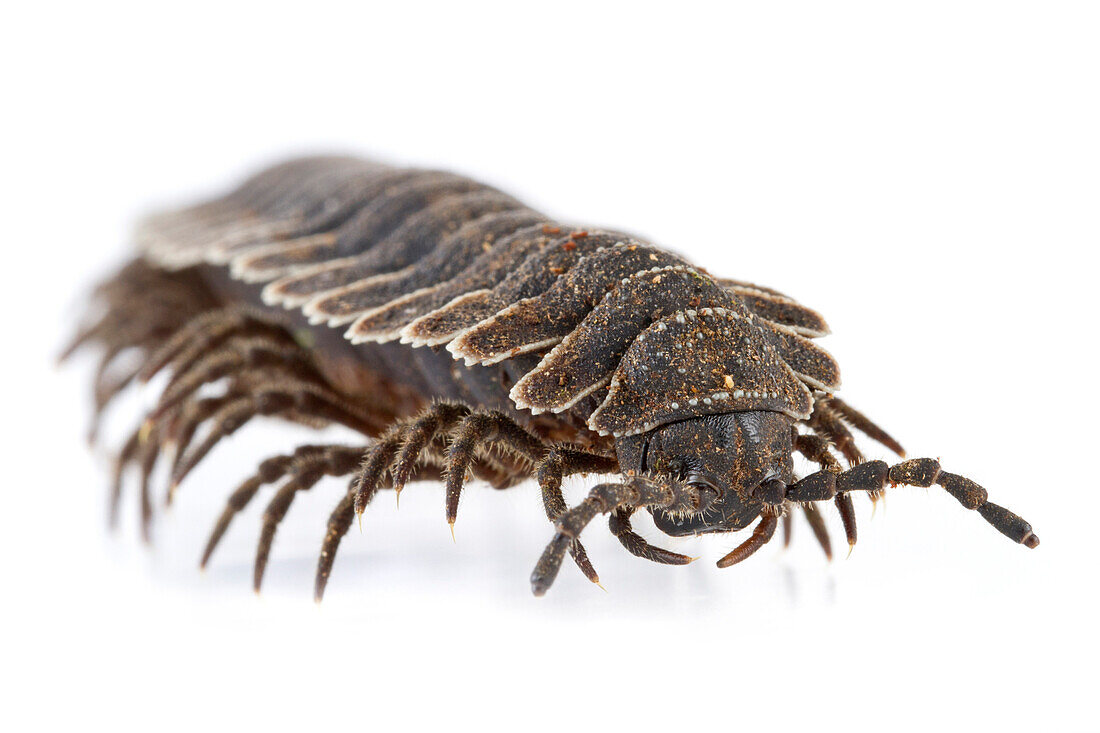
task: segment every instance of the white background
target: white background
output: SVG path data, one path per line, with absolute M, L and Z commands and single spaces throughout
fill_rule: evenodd
M 1098 18 L 1092 3 L 908 3 L 595 4 L 326 5 L 136 4 L 97 3 L 9 8 L 1 25 L 4 377 L 0 724 L 7 730 L 116 729 L 394 730 L 500 728 L 572 730 L 1095 730 L 1097 522 L 1095 340 L 1100 144 Z M 126 257 L 130 223 L 151 207 L 217 191 L 278 156 L 315 150 L 350 150 L 402 163 L 450 167 L 503 187 L 555 216 L 637 230 L 718 273 L 772 285 L 825 312 L 835 333 L 824 343 L 842 362 L 846 397 L 887 427 L 916 455 L 936 455 L 1032 522 L 1043 543 L 1035 552 L 1011 544 L 939 490 L 896 489 L 875 515 L 860 501 L 861 539 L 850 559 L 826 563 L 802 523 L 788 552 L 775 543 L 744 564 L 721 572 L 713 566 L 741 537 L 663 543 L 704 557 L 689 568 L 658 567 L 626 555 L 597 521 L 585 540 L 609 592 L 590 586 L 568 564 L 547 598 L 531 598 L 526 578 L 550 533 L 531 485 L 499 494 L 477 484 L 468 493 L 451 543 L 437 485 L 410 487 L 398 512 L 385 494 L 346 539 L 324 605 L 311 603 L 311 577 L 324 522 L 344 483 L 326 483 L 298 499 L 277 537 L 264 595 L 250 592 L 250 563 L 264 496 L 239 520 L 205 576 L 195 566 L 205 535 L 230 489 L 262 458 L 316 437 L 277 425 L 253 426 L 223 446 L 183 488 L 173 512 L 158 517 L 152 549 L 137 540 L 132 500 L 117 536 L 104 528 L 108 446 L 93 454 L 84 445 L 92 354 L 60 373 L 52 359 L 81 316 L 86 289 Z M 112 415 L 113 441 L 154 395 L 135 392 Z

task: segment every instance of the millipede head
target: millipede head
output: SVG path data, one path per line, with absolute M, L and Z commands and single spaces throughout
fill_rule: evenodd
M 735 531 L 748 526 L 766 509 L 769 490 L 774 486 L 784 488 L 793 481 L 792 438 L 792 420 L 780 412 L 746 411 L 706 416 L 670 423 L 643 434 L 620 439 L 616 448 L 624 469 L 659 479 L 707 488 L 717 491 L 718 498 L 706 512 L 676 512 L 660 509 L 652 509 L 655 523 L 660 530 L 673 536 Z

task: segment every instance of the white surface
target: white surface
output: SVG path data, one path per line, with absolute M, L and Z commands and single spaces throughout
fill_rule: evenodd
M 403 730 L 511 727 L 562 730 L 1095 730 L 1097 506 L 1095 356 L 1098 137 L 1096 11 L 1089 3 L 824 3 L 610 9 L 584 4 L 370 8 L 313 3 L 300 8 L 86 4 L 8 9 L 0 36 L 4 73 L 3 174 L 6 333 L 3 486 L 0 724 L 7 730 L 116 729 Z M 663 543 L 704 555 L 689 569 L 658 567 L 627 556 L 596 522 L 585 539 L 609 593 L 591 587 L 568 565 L 546 599 L 531 598 L 526 577 L 550 534 L 531 486 L 500 494 L 474 485 L 463 504 L 452 545 L 437 485 L 408 489 L 398 513 L 385 495 L 345 541 L 324 606 L 309 600 L 315 552 L 342 482 L 327 483 L 297 501 L 278 535 L 263 597 L 249 591 L 250 564 L 263 498 L 238 521 L 206 575 L 194 570 L 201 544 L 229 489 L 262 458 L 314 437 L 279 426 L 252 427 L 227 444 L 185 485 L 174 512 L 158 519 L 152 550 L 137 541 L 131 493 L 121 533 L 109 537 L 103 524 L 107 461 L 84 447 L 90 356 L 59 374 L 50 360 L 79 317 L 87 287 L 125 257 L 128 226 L 149 207 L 217 190 L 277 156 L 316 149 L 354 150 L 399 162 L 445 166 L 481 177 L 560 217 L 633 229 L 680 251 L 716 272 L 776 286 L 826 313 L 835 334 L 824 342 L 843 364 L 846 397 L 890 429 L 914 455 L 936 455 L 1032 522 L 1043 542 L 1036 552 L 1014 546 L 938 490 L 897 489 L 876 515 L 860 500 L 861 540 L 851 558 L 826 564 L 801 523 L 790 551 L 772 545 L 739 567 L 719 572 L 712 563 L 741 538 Z M 136 394 L 114 412 L 114 439 L 152 394 Z

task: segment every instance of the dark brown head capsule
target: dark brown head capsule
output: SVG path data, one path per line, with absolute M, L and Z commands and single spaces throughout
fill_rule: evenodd
M 651 510 L 656 526 L 665 533 L 674 536 L 736 531 L 749 526 L 769 505 L 766 500 L 782 494 L 793 481 L 792 419 L 784 414 L 764 411 L 746 411 L 700 417 L 667 424 L 646 433 L 618 439 L 617 451 L 623 470 L 713 491 L 718 495 L 707 511 L 696 514 L 672 514 L 660 508 Z

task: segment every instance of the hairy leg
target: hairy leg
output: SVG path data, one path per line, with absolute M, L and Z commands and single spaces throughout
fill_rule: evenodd
M 447 485 L 447 520 L 452 527 L 462 486 L 469 472 L 488 478 L 499 488 L 511 485 L 533 472 L 533 465 L 546 451 L 543 442 L 500 413 L 473 413 L 468 406 L 455 403 L 441 402 L 426 407 L 417 417 L 393 425 L 367 451 L 347 495 L 339 503 L 330 517 L 319 560 L 315 583 L 315 599 L 320 600 L 327 584 L 338 548 L 354 517 L 361 514 L 391 476 L 394 488 L 400 489 L 418 472 L 441 470 Z M 523 461 L 509 463 L 490 457 L 485 451 L 491 447 L 504 450 Z M 438 449 L 452 441 L 444 454 Z
M 693 562 L 696 558 L 677 553 L 652 545 L 632 529 L 630 518 L 635 509 L 619 507 L 610 514 L 609 521 L 609 528 L 611 532 L 628 551 L 635 556 L 661 564 L 676 565 L 685 565 Z
M 320 451 L 299 462 L 289 479 L 279 488 L 265 510 L 254 563 L 253 586 L 255 591 L 259 593 L 276 530 L 286 515 L 292 502 L 298 493 L 310 489 L 326 476 L 345 476 L 353 472 L 358 465 L 364 452 L 363 447 L 327 446 Z
M 823 470 L 840 473 L 842 468 L 829 449 L 833 445 L 830 440 L 816 433 L 796 435 L 794 443 L 795 450 L 808 459 L 819 464 Z M 833 501 L 840 517 L 850 552 L 856 543 L 858 537 L 855 511 L 850 495 L 837 495 Z M 817 538 L 827 556 L 831 559 L 831 546 L 823 517 L 815 511 L 812 515 L 807 507 L 806 515 Z M 858 460 L 854 463 L 848 458 L 850 467 L 862 462 L 862 454 L 857 453 Z M 841 424 L 839 428 L 847 432 Z
M 656 483 L 640 476 L 631 476 L 621 483 L 604 483 L 593 487 L 584 501 L 560 515 L 556 522 L 556 533 L 538 561 L 531 577 L 532 590 L 535 595 L 542 596 L 554 582 L 568 548 L 595 516 L 609 513 L 621 508 L 627 509 L 644 507 L 659 508 L 674 512 L 699 513 L 710 507 L 717 498 L 717 493 L 709 489 L 690 485 Z
M 556 523 L 560 516 L 566 512 L 567 508 L 562 491 L 562 481 L 565 476 L 586 473 L 613 473 L 619 470 L 617 460 L 565 447 L 553 447 L 537 468 L 537 478 L 542 494 L 544 510 L 549 520 Z M 591 582 L 599 584 L 599 577 L 591 563 L 583 546 L 579 540 L 575 539 L 569 544 L 568 551 L 577 566 Z
M 778 524 L 778 516 L 771 514 L 763 514 L 750 537 L 729 553 L 717 561 L 717 567 L 725 568 L 741 562 L 749 557 L 770 541 L 773 537 Z

